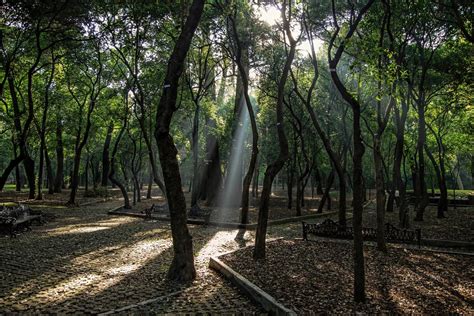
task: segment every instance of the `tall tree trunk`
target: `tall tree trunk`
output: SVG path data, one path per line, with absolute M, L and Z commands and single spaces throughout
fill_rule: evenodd
M 79 132 L 76 138 L 76 142 L 74 159 L 73 170 L 71 178 L 71 190 L 69 199 L 66 205 L 75 205 L 76 201 L 75 200 L 79 184 L 79 169 L 81 160 L 81 156 L 82 150 L 87 143 L 92 123 L 91 122 L 91 116 L 93 111 L 95 107 L 96 100 L 94 99 L 98 96 L 91 96 L 91 98 L 87 113 L 86 126 L 82 140 Z
M 27 153 L 27 155 L 23 161 L 25 172 L 26 174 L 29 187 L 29 199 L 34 199 L 35 195 L 35 180 L 34 165 L 34 161 Z
M 312 94 L 316 86 L 319 75 L 318 63 L 313 45 L 311 48 L 311 55 L 314 72 L 310 88 L 305 99 L 298 88 L 297 78 L 292 74 L 292 78 L 296 93 L 304 105 L 309 114 L 313 125 L 318 135 L 322 141 L 325 149 L 331 161 L 339 181 L 339 200 L 338 221 L 340 226 L 346 227 L 346 188 L 345 169 L 342 163 L 342 155 L 338 155 L 332 147 L 329 137 L 329 131 L 325 132 L 324 131 L 318 121 L 315 111 L 311 105 L 312 99 Z M 312 38 L 312 34 L 305 25 L 305 30 L 309 38 Z
M 46 171 L 48 186 L 48 194 L 54 194 L 54 175 L 53 173 L 51 160 L 49 154 L 48 148 L 46 145 L 44 149 L 44 154 L 46 166 Z
M 89 190 L 89 174 L 90 164 L 90 160 L 89 153 L 86 158 L 85 165 L 85 173 L 84 171 L 85 177 L 85 192 L 88 192 Z
M 363 204 L 364 196 L 362 162 L 365 148 L 362 142 L 362 132 L 360 124 L 361 110 L 360 104 L 346 88 L 340 79 L 337 73 L 337 66 L 341 58 L 345 48 L 345 43 L 350 40 L 363 16 L 376 0 L 369 0 L 361 9 L 354 20 L 351 23 L 343 41 L 338 47 L 334 57 L 332 57 L 332 49 L 336 38 L 339 34 L 340 29 L 337 23 L 337 19 L 335 9 L 335 1 L 332 0 L 332 7 L 333 19 L 336 29 L 331 38 L 328 51 L 328 59 L 331 77 L 333 82 L 343 98 L 352 109 L 353 117 L 353 224 L 354 246 L 353 256 L 354 268 L 354 300 L 357 302 L 364 302 L 366 298 L 365 289 L 365 272 L 363 246 L 362 226 Z
M 256 168 L 255 169 L 253 181 L 252 193 L 252 197 L 257 198 L 258 198 L 259 194 L 259 186 L 258 188 L 259 182 L 259 166 L 258 168 L 259 163 L 259 159 L 257 158 Z
M 54 183 L 54 192 L 61 193 L 62 189 L 64 185 L 64 149 L 62 139 L 62 123 L 60 118 L 58 116 L 56 123 L 56 175 Z
M 151 165 L 149 168 L 149 178 L 148 182 L 147 193 L 146 197 L 147 199 L 151 199 L 152 198 L 151 191 L 152 193 L 153 177 L 150 171 L 151 171 Z
M 379 251 L 386 252 L 387 250 L 385 239 L 385 197 L 384 180 L 383 171 L 381 145 L 381 135 L 378 134 L 374 136 L 373 152 L 374 159 L 376 194 L 376 203 L 377 225 L 377 248 Z
M 122 206 L 126 209 L 131 209 L 128 193 L 125 187 L 119 180 L 115 178 L 115 166 L 116 156 L 118 149 L 119 144 L 124 133 L 126 129 L 127 121 L 125 117 L 124 122 L 124 123 L 121 129 L 120 130 L 114 145 L 112 153 L 110 159 L 110 171 L 108 176 L 109 180 L 117 186 L 120 190 L 124 199 L 124 206 Z M 127 101 L 126 104 L 128 104 Z
M 440 191 L 440 198 L 438 202 L 437 211 L 437 218 L 445 218 L 445 213 L 448 209 L 448 193 L 445 175 L 444 169 L 444 162 L 442 157 L 443 153 L 439 153 L 440 159 L 440 163 L 438 164 L 435 159 L 433 155 L 430 151 L 427 145 L 425 143 L 425 150 L 429 159 L 431 162 L 435 171 Z
M 394 114 L 396 130 L 396 141 L 394 153 L 394 162 L 392 175 L 394 187 L 391 189 L 394 191 L 398 190 L 398 197 L 399 219 L 399 226 L 403 228 L 407 228 L 409 222 L 407 205 L 406 200 L 406 186 L 402 178 L 401 170 L 402 166 L 404 142 L 405 129 L 405 125 L 408 114 L 408 105 L 406 99 L 402 98 L 401 101 L 401 106 L 400 110 L 396 105 L 394 108 Z
M 335 174 L 334 167 L 329 174 L 326 183 L 326 187 L 319 204 L 318 205 L 317 213 L 322 213 L 326 201 L 328 201 L 328 210 L 332 209 L 331 208 L 330 205 L 331 199 L 330 195 L 330 191 L 334 181 L 334 176 Z
M 293 193 L 294 182 L 293 184 L 294 176 L 294 165 L 293 161 L 288 161 L 287 166 L 287 209 L 290 210 L 292 209 Z
M 39 151 L 40 157 L 38 169 L 38 178 L 37 182 L 38 190 L 36 198 L 36 200 L 42 200 L 42 189 L 43 181 L 44 161 L 44 143 L 42 140 Z
M 170 212 L 174 255 L 168 274 L 169 279 L 185 282 L 193 280 L 196 275 L 194 263 L 192 239 L 189 233 L 187 225 L 186 203 L 182 188 L 177 152 L 173 139 L 169 132 L 172 117 L 176 109 L 176 102 L 179 80 L 183 71 L 185 59 L 191 43 L 192 38 L 199 23 L 204 7 L 204 0 L 193 0 L 188 15 L 169 59 L 166 74 L 163 85 L 163 91 L 158 106 L 156 117 L 156 123 L 155 136 L 159 151 L 159 155 L 163 173 Z
M 417 103 L 418 117 L 418 136 L 417 147 L 416 147 L 418 155 L 418 164 L 416 176 L 416 186 L 415 191 L 418 195 L 416 198 L 415 213 L 416 211 L 415 221 L 423 221 L 423 217 L 425 209 L 428 204 L 428 196 L 425 178 L 425 170 L 424 147 L 426 140 L 425 115 L 425 107 L 423 97 L 420 97 L 420 99 Z
M 21 178 L 20 169 L 17 163 L 15 167 L 15 183 L 16 189 L 14 189 L 18 192 L 21 192 L 22 183 Z M 17 144 L 16 144 L 14 139 L 12 138 L 13 147 L 14 153 L 14 157 L 15 159 L 18 157 L 17 154 Z
M 287 18 L 286 12 L 287 4 L 286 0 L 282 4 L 281 12 L 283 23 L 283 27 L 290 43 L 290 47 L 278 85 L 278 94 L 276 108 L 277 123 L 276 125 L 278 136 L 280 152 L 276 160 L 269 164 L 265 172 L 259 208 L 258 219 L 253 257 L 256 259 L 261 259 L 265 258 L 265 244 L 267 227 L 269 203 L 272 185 L 274 178 L 281 170 L 289 156 L 288 143 L 284 128 L 284 118 L 283 107 L 285 91 L 285 87 L 287 80 L 295 54 L 297 41 L 293 39 L 290 28 L 290 24 Z
M 108 126 L 106 136 L 103 147 L 102 160 L 102 169 L 101 186 L 106 187 L 107 187 L 108 182 L 108 178 L 110 166 L 109 150 L 111 141 L 114 124 L 112 120 L 111 120 Z
M 200 182 L 199 161 L 199 125 L 200 107 L 199 100 L 194 100 L 195 108 L 193 124 L 192 139 L 193 166 L 193 182 L 191 196 L 191 208 L 197 205 L 198 200 L 200 193 L 200 186 L 201 180 Z
M 322 179 L 320 171 L 316 163 L 315 165 L 315 176 L 314 178 L 317 183 L 316 186 L 316 193 L 317 195 L 321 195 L 323 194 L 322 183 Z

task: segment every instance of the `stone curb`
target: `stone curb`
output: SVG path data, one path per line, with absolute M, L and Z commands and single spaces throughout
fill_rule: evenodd
M 465 248 L 469 250 L 474 250 L 474 243 L 472 242 L 460 241 L 451 240 L 431 239 L 421 239 L 421 244 L 426 246 L 430 246 L 448 248 Z
M 267 226 L 279 225 L 294 222 L 299 222 L 303 220 L 312 219 L 329 216 L 337 214 L 337 210 L 332 212 L 320 213 L 296 217 L 292 217 L 274 220 L 268 221 Z M 226 228 L 247 229 L 256 229 L 257 223 L 248 224 L 244 224 L 228 222 L 219 222 L 211 221 L 206 225 L 210 226 L 214 226 Z M 110 215 L 118 215 L 134 217 L 140 218 L 144 218 L 147 216 L 145 214 L 126 212 L 127 211 L 122 211 L 123 207 L 119 207 L 106 212 Z M 205 225 L 205 220 L 188 219 L 187 224 Z M 166 221 L 170 221 L 169 217 L 161 216 L 152 216 L 151 220 Z
M 424 248 L 420 248 L 412 244 L 400 243 L 390 243 L 390 245 L 396 248 L 401 248 L 423 252 L 439 253 L 453 255 L 461 255 L 465 256 L 474 257 L 474 252 L 470 252 L 450 250 L 440 249 Z M 346 244 L 348 243 L 352 244 L 354 240 L 344 239 L 338 239 L 323 237 L 317 237 L 314 239 L 310 239 L 306 241 L 313 242 L 322 241 L 326 242 L 337 243 L 342 243 Z M 376 241 L 364 241 L 364 246 L 375 248 L 376 246 Z M 304 241 L 303 239 L 299 238 L 295 238 L 295 240 L 299 240 Z
M 209 267 L 219 272 L 227 279 L 250 296 L 253 300 L 262 305 L 265 310 L 273 315 L 298 315 L 292 310 L 287 308 L 281 304 L 273 297 L 268 294 L 244 277 L 235 271 L 220 260 L 216 257 L 211 257 L 209 263 Z

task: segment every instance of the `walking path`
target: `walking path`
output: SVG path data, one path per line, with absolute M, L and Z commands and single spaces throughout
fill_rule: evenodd
M 239 231 L 197 226 L 190 226 L 193 238 L 198 276 L 194 282 L 186 287 L 166 281 L 166 273 L 172 258 L 171 232 L 168 223 L 149 221 L 127 217 L 107 216 L 106 211 L 118 206 L 118 202 L 108 202 L 74 209 L 52 208 L 45 212 L 56 215 L 56 219 L 42 226 L 34 226 L 33 231 L 24 233 L 15 238 L 0 237 L 0 314 L 21 313 L 128 313 L 132 312 L 181 313 L 196 313 L 259 314 L 264 312 L 233 286 L 207 267 L 209 257 L 238 248 L 246 243 L 233 241 Z

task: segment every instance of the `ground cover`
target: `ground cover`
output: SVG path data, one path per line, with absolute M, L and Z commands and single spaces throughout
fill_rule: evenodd
M 134 309 L 141 312 L 178 313 L 202 312 L 207 313 L 260 313 L 261 309 L 229 283 L 207 268 L 208 257 L 239 248 L 241 244 L 233 241 L 238 231 L 190 226 L 193 237 L 198 275 L 196 281 L 185 286 L 166 281 L 166 273 L 172 258 L 170 224 L 156 221 L 145 221 L 135 218 L 106 215 L 106 210 L 121 206 L 121 200 L 82 207 L 44 209 L 45 214 L 55 219 L 42 226 L 34 226 L 32 231 L 22 233 L 16 238 L 0 237 L 0 314 L 23 313 L 100 313 L 159 297 L 163 298 Z
M 424 216 L 424 220 L 420 222 L 413 221 L 415 215 L 413 211 L 413 207 L 411 204 L 410 209 L 410 229 L 420 228 L 422 231 L 422 238 L 429 239 L 433 239 L 452 240 L 474 242 L 474 207 L 458 207 L 455 209 L 451 206 L 445 216 L 447 218 L 437 219 L 437 206 L 428 206 L 425 211 Z M 363 225 L 367 227 L 376 227 L 376 213 L 373 203 L 364 209 Z M 384 214 L 386 221 L 398 227 L 399 221 L 397 211 Z
M 220 257 L 225 263 L 288 307 L 300 314 L 318 313 L 329 314 L 377 313 L 402 314 L 446 314 L 450 313 L 470 315 L 474 314 L 474 273 L 472 269 L 474 258 L 460 255 L 452 255 L 390 247 L 388 254 L 379 253 L 372 247 L 365 246 L 367 301 L 364 305 L 353 303 L 352 288 L 353 281 L 352 266 L 352 243 L 328 241 L 307 242 L 299 240 L 277 240 L 267 244 L 267 259 L 262 261 L 253 261 L 252 256 L 252 248 L 245 248 Z

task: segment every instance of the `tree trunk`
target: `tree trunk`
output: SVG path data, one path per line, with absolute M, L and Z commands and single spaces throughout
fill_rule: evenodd
M 89 190 L 89 177 L 90 161 L 89 154 L 86 159 L 85 166 L 85 192 L 88 192 Z
M 327 179 L 326 183 L 326 187 L 324 192 L 318 205 L 317 213 L 322 213 L 326 201 L 328 201 L 328 210 L 330 210 L 330 203 L 331 199 L 330 195 L 330 191 L 334 181 L 335 172 L 334 169 L 332 169 Z
M 377 225 L 377 249 L 383 252 L 387 252 L 387 249 L 385 239 L 385 199 L 384 180 L 382 160 L 381 143 L 381 136 L 381 134 L 374 135 L 374 140 L 373 149 L 375 173 L 376 189 L 376 203 Z
M 56 160 L 57 158 L 56 167 L 56 175 L 54 185 L 54 192 L 61 193 L 62 189 L 64 185 L 64 152 L 62 138 L 62 122 L 58 117 L 56 124 Z
M 113 121 L 110 121 L 109 125 L 108 125 L 106 137 L 104 143 L 102 157 L 102 169 L 101 186 L 106 187 L 107 187 L 108 182 L 108 178 L 110 166 L 109 150 L 114 126 Z
M 35 179 L 34 166 L 34 162 L 32 158 L 27 154 L 27 155 L 23 161 L 25 172 L 26 174 L 29 187 L 29 199 L 34 199 L 35 195 Z
M 319 168 L 315 164 L 315 179 L 317 183 L 316 186 L 316 194 L 318 195 L 322 195 L 324 193 L 322 187 L 322 179 Z
M 156 117 L 156 123 L 155 136 L 159 151 L 159 155 L 163 173 L 170 212 L 170 217 L 173 242 L 174 256 L 170 267 L 168 271 L 168 278 L 174 280 L 185 282 L 191 281 L 196 277 L 196 273 L 194 263 L 192 239 L 189 233 L 187 225 L 186 203 L 182 188 L 179 165 L 177 158 L 177 150 L 169 130 L 172 117 L 176 109 L 176 102 L 179 80 L 183 71 L 184 62 L 191 43 L 192 38 L 201 18 L 204 6 L 204 0 L 193 0 L 185 23 L 182 28 L 171 55 L 168 62 L 167 70 L 162 89 L 163 91 L 158 106 Z
M 71 190 L 69 199 L 66 205 L 75 205 L 76 201 L 75 200 L 78 188 L 79 182 L 79 169 L 81 158 L 82 149 L 86 144 L 88 140 L 89 134 L 91 127 L 91 116 L 93 111 L 95 107 L 96 100 L 94 99 L 98 96 L 91 96 L 90 104 L 88 108 L 86 126 L 82 140 L 79 132 L 76 138 L 76 142 L 74 160 L 73 170 L 71 178 Z
M 362 227 L 363 203 L 364 196 L 363 185 L 363 180 L 362 161 L 364 153 L 364 146 L 362 142 L 362 132 L 360 124 L 361 110 L 360 104 L 346 88 L 340 79 L 337 73 L 337 66 L 343 53 L 345 48 L 344 43 L 350 40 L 363 16 L 373 4 L 375 0 L 370 0 L 362 7 L 354 21 L 352 21 L 343 41 L 339 46 L 333 58 L 331 53 L 336 38 L 340 30 L 337 24 L 334 0 L 333 0 L 332 5 L 334 24 L 336 25 L 336 29 L 331 38 L 328 51 L 328 57 L 331 79 L 343 98 L 352 109 L 353 117 L 353 223 L 354 249 L 353 253 L 354 271 L 354 300 L 357 302 L 364 302 L 366 298 L 365 289 L 365 272 L 363 246 Z
M 152 193 L 153 178 L 150 172 L 149 177 L 147 191 L 146 199 L 147 197 L 147 199 L 151 199 L 152 198 L 151 191 Z M 151 167 L 150 168 L 151 170 Z
M 199 125 L 200 107 L 199 100 L 194 100 L 195 108 L 193 124 L 192 139 L 193 166 L 193 181 L 191 197 L 191 207 L 197 206 L 198 199 L 200 195 L 200 184 L 201 182 L 199 168 Z
M 416 187 L 415 191 L 418 195 L 416 198 L 415 213 L 416 211 L 415 221 L 423 221 L 423 217 L 425 209 L 428 204 L 428 196 L 425 178 L 424 146 L 426 141 L 425 114 L 425 109 L 423 101 L 419 101 L 417 106 L 418 110 L 418 139 L 417 144 L 418 162 L 418 166 L 416 176 Z
M 284 122 L 283 107 L 285 91 L 285 87 L 294 57 L 297 41 L 294 40 L 291 33 L 289 22 L 287 19 L 286 12 L 287 4 L 285 0 L 282 5 L 281 11 L 283 22 L 283 27 L 290 44 L 290 48 L 286 60 L 278 85 L 278 94 L 276 108 L 277 123 L 276 125 L 278 136 L 280 152 L 276 160 L 267 167 L 264 178 L 259 210 L 258 219 L 253 257 L 256 259 L 261 259 L 265 258 L 265 244 L 267 227 L 269 203 L 272 185 L 274 179 L 284 165 L 289 156 L 288 143 L 284 128 Z
M 36 198 L 36 200 L 42 200 L 42 188 L 43 180 L 44 160 L 44 141 L 41 141 L 40 150 L 40 158 L 38 170 L 38 183 L 37 181 L 38 190 Z
M 124 209 L 131 209 L 130 203 L 127 191 L 125 187 L 119 180 L 115 178 L 115 167 L 116 155 L 118 150 L 118 146 L 125 131 L 127 122 L 126 118 L 122 127 L 117 137 L 112 153 L 110 160 L 110 165 L 109 180 L 119 188 L 124 198 Z
M 46 145 L 44 149 L 44 154 L 46 166 L 46 172 L 48 187 L 48 194 L 54 194 L 54 175 L 52 169 L 52 165 L 51 160 L 49 154 L 48 148 Z
M 440 164 L 437 163 L 433 155 L 425 143 L 425 150 L 429 159 L 431 162 L 435 171 L 440 191 L 440 198 L 438 202 L 437 211 L 437 218 L 445 218 L 445 213 L 448 209 L 448 193 L 445 176 L 444 172 L 442 172 L 441 164 L 445 165 L 443 161 L 440 161 Z M 442 154 L 440 152 L 440 157 Z
M 293 184 L 294 177 L 294 168 L 293 161 L 289 161 L 287 165 L 287 209 L 290 210 L 292 209 L 293 193 L 294 182 Z
M 259 186 L 258 188 L 259 182 L 259 166 L 258 168 L 259 163 L 259 159 L 257 159 L 256 167 L 255 169 L 253 181 L 252 193 L 252 197 L 257 198 L 258 198 L 259 194 Z
M 21 192 L 22 183 L 21 178 L 20 169 L 18 165 L 19 164 L 16 164 L 15 169 L 15 180 L 16 190 L 17 192 Z M 17 146 L 14 140 L 12 138 L 14 153 L 15 160 L 17 157 Z

